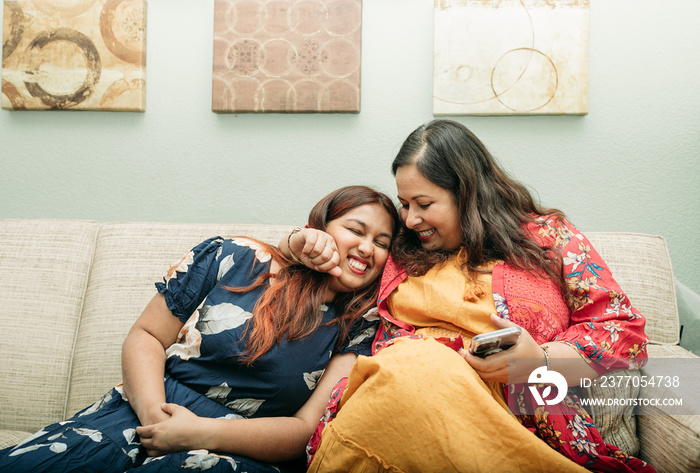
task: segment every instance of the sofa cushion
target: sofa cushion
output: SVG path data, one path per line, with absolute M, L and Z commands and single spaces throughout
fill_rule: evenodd
M 71 359 L 98 227 L 96 222 L 61 220 L 0 220 L 0 260 L 2 264 L 0 275 L 0 309 L 10 315 L 2 318 L 6 335 L 0 347 L 3 371 L 0 387 L 0 428 L 33 432 L 46 425 L 63 419 L 65 415 L 65 404 L 71 365 Z
M 665 415 L 664 408 L 652 407 L 642 407 L 637 418 L 637 431 L 641 446 L 641 458 L 653 465 L 658 473 L 680 473 L 700 471 L 700 415 Z M 685 401 L 683 406 L 697 408 L 697 403 L 693 402 L 697 395 L 696 391 L 699 373 L 695 370 L 686 368 L 694 365 L 682 363 L 682 359 L 691 358 L 697 361 L 697 356 L 679 346 L 657 345 L 648 345 L 650 363 L 642 369 L 642 374 L 651 375 L 675 375 L 667 370 L 666 362 L 678 362 L 683 376 L 683 390 L 680 397 Z M 648 388 L 641 390 L 641 396 L 655 398 L 678 398 L 678 391 L 670 393 Z M 663 365 L 658 365 L 656 360 L 665 359 Z M 669 448 L 670 442 L 679 448 Z M 651 364 L 652 370 L 647 370 Z M 659 366 L 663 371 L 659 372 Z
M 589 406 L 585 408 L 591 416 L 596 427 L 607 444 L 612 444 L 632 456 L 638 456 L 640 445 L 636 432 L 637 422 L 634 404 L 623 405 L 613 402 L 605 406 Z M 606 387 L 602 387 L 602 383 L 597 383 L 585 388 L 579 387 L 572 388 L 579 396 L 597 400 L 613 400 L 638 398 L 640 391 L 638 378 L 635 382 L 613 383 L 606 383 Z M 621 376 L 625 379 L 633 377 L 639 378 L 640 374 L 638 370 L 633 371 L 627 370 L 615 370 L 604 375 L 610 377 Z
M 122 343 L 133 323 L 156 293 L 154 282 L 161 281 L 168 268 L 194 246 L 209 237 L 218 236 L 228 237 L 245 235 L 276 245 L 291 228 L 287 226 L 232 224 L 125 223 L 108 223 L 101 226 L 76 346 L 68 407 L 69 416 L 93 403 L 109 389 L 121 380 L 120 355 Z
M 640 415 L 638 419 L 638 434 L 643 448 L 640 457 L 651 464 L 658 473 L 683 473 L 700 471 L 700 416 L 694 415 Z
M 608 233 L 586 232 L 588 238 L 610 268 L 613 276 L 634 305 L 646 318 L 646 333 L 651 342 L 662 344 L 678 344 L 680 328 L 675 290 L 675 281 L 666 240 L 659 236 L 628 233 Z
M 0 430 L 0 450 L 9 447 L 13 446 L 31 436 L 34 432 L 19 431 L 11 430 Z

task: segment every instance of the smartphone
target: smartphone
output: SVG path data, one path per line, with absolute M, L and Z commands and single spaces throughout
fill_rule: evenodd
M 517 344 L 521 333 L 521 328 L 516 326 L 476 335 L 471 341 L 470 352 L 474 355 L 482 358 L 510 348 Z

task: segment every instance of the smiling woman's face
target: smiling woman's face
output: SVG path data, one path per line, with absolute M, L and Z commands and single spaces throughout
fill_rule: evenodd
M 355 291 L 366 287 L 377 279 L 381 274 L 388 257 L 394 231 L 392 218 L 380 204 L 367 204 L 355 208 L 328 223 L 326 230 L 335 240 L 340 258 L 339 266 L 342 271 L 341 276 L 334 278 L 330 288 L 334 293 Z
M 423 176 L 414 164 L 399 166 L 395 174 L 399 200 L 401 204 L 400 216 L 408 228 L 416 233 L 424 249 L 429 250 L 455 250 L 461 246 L 461 229 L 458 209 L 451 192 L 435 184 Z

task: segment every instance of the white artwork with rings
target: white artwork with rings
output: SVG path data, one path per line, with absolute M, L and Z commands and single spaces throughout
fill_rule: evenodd
M 434 61 L 433 114 L 438 115 L 585 115 L 588 110 L 589 0 L 435 0 L 434 25 Z

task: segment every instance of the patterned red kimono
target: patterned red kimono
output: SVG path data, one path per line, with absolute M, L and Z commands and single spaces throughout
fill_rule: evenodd
M 492 291 L 498 315 L 526 329 L 538 344 L 554 341 L 566 343 L 581 353 L 599 374 L 618 369 L 638 369 L 647 362 L 646 345 L 648 341 L 644 332 L 645 319 L 632 305 L 613 278 L 606 264 L 584 236 L 570 222 L 542 218 L 526 226 L 526 230 L 539 245 L 556 248 L 564 258 L 564 273 L 571 292 L 565 301 L 556 283 L 535 276 L 506 263 L 494 265 L 492 276 Z M 635 471 L 654 472 L 651 466 L 605 442 L 575 395 L 570 392 L 562 403 L 537 407 L 526 385 L 506 385 L 504 389 L 510 407 L 522 424 L 553 448 L 577 463 L 592 471 L 605 472 Z M 420 338 L 413 326 L 395 318 L 387 310 L 387 297 L 409 276 L 390 259 L 384 271 L 378 305 L 381 323 L 372 354 L 390 345 L 399 337 Z M 309 456 L 316 451 L 323 426 L 334 417 L 345 386 L 342 381 L 335 389 L 326 414 L 308 448 Z M 461 347 L 461 340 L 456 340 L 455 349 Z

